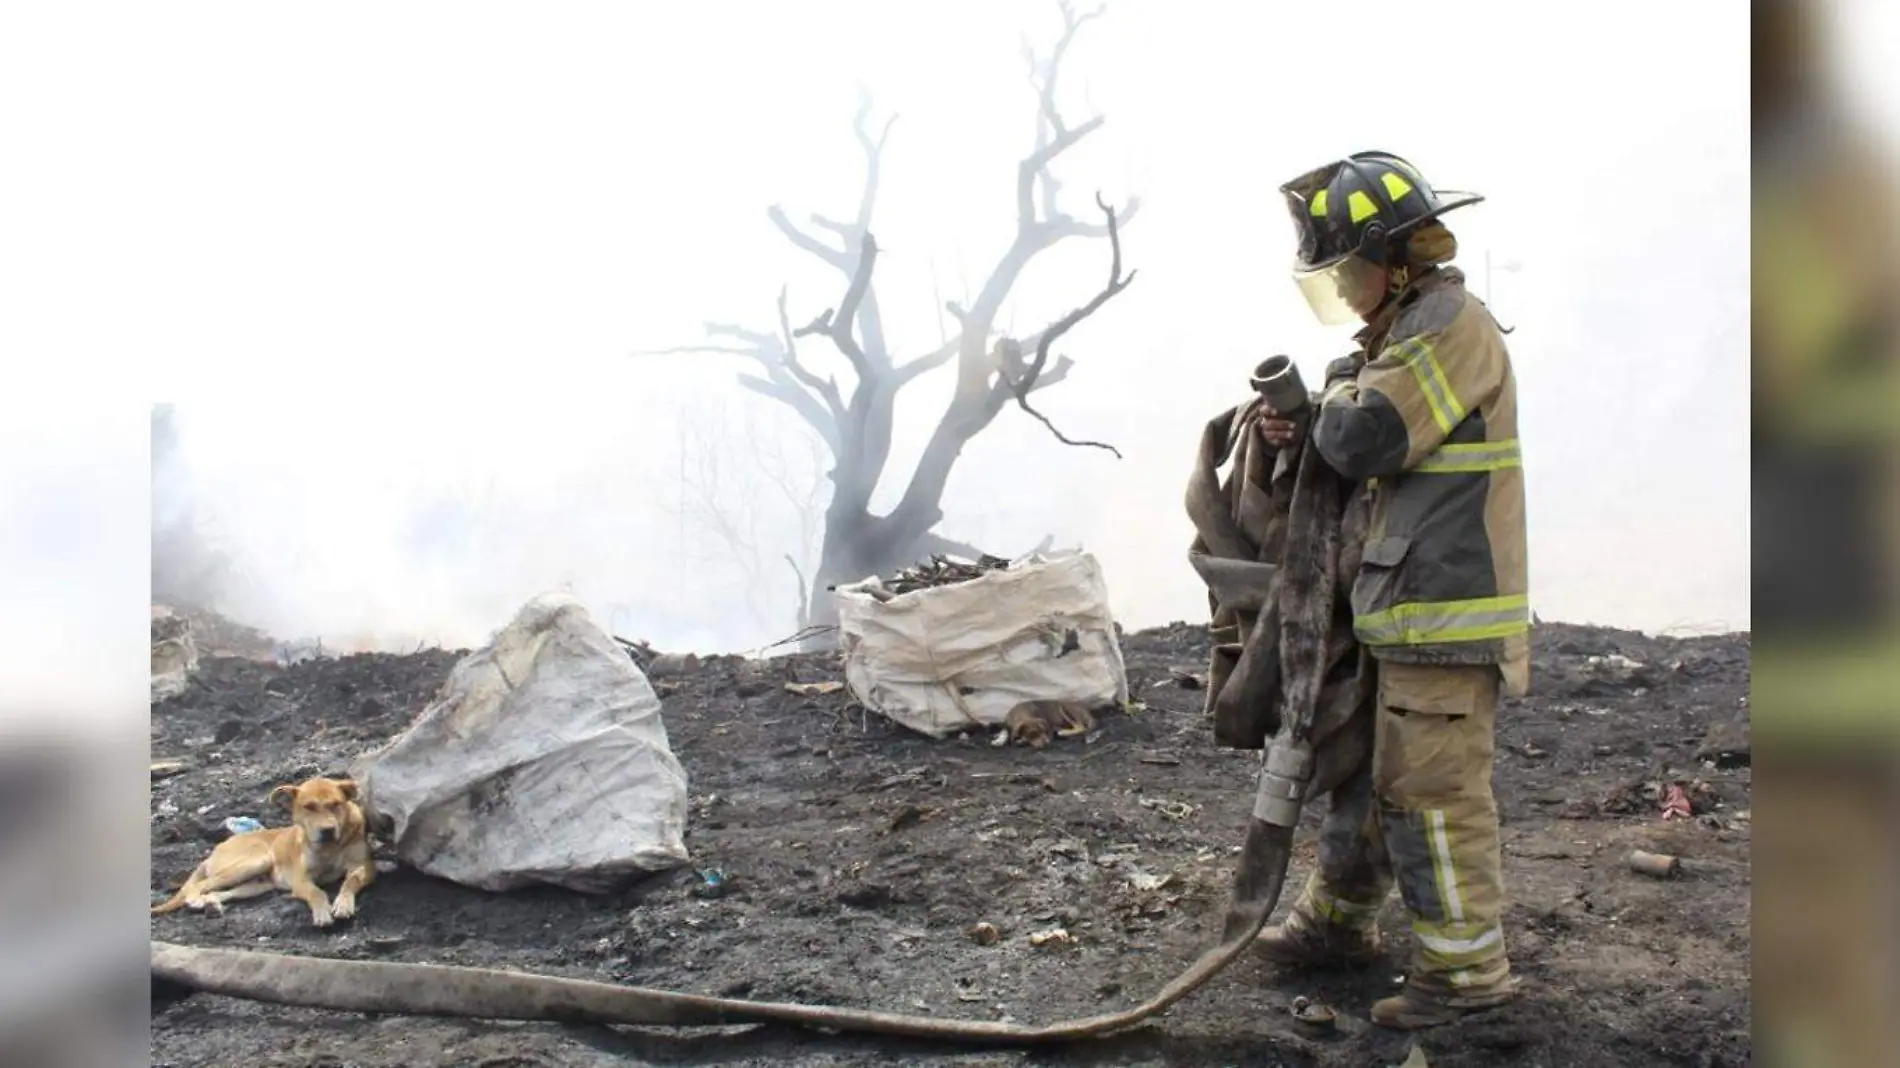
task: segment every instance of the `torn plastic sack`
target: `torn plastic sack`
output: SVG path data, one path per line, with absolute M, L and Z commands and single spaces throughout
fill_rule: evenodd
M 657 695 L 636 665 L 575 598 L 555 593 L 532 600 L 488 644 L 457 663 L 439 694 L 406 731 L 355 768 L 370 812 L 401 860 L 422 872 L 493 892 L 546 883 L 590 893 L 605 892 L 641 874 L 677 867 L 689 859 L 683 840 L 687 803 L 686 773 L 670 750 Z
M 151 631 L 150 702 L 156 703 L 181 694 L 189 687 L 191 678 L 198 671 L 200 657 L 189 618 L 163 606 L 153 605 L 150 610 Z
M 1000 725 L 1015 705 L 1026 700 L 1064 700 L 1097 706 L 1127 699 L 1125 668 L 1098 560 L 1084 551 L 1032 555 L 968 581 L 891 596 L 875 578 L 835 590 L 846 683 L 858 702 L 898 723 L 932 737 Z

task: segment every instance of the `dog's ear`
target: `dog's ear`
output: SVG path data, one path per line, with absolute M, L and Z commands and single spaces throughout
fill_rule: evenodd
M 297 785 L 284 784 L 276 787 L 270 792 L 268 799 L 271 803 L 281 806 L 286 806 L 294 800 L 298 789 Z
M 333 780 L 339 791 L 346 800 L 354 801 L 358 799 L 359 789 L 357 782 L 352 779 L 345 778 Z

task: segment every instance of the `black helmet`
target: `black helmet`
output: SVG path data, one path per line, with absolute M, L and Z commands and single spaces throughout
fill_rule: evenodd
M 1410 163 L 1390 153 L 1368 150 L 1316 169 L 1280 187 L 1299 233 L 1298 271 L 1307 272 L 1326 268 L 1353 253 L 1376 264 L 1387 265 L 1400 238 L 1427 221 L 1453 209 L 1482 201 L 1482 196 L 1454 193 L 1443 199 Z
M 1456 193 L 1443 199 L 1411 164 L 1389 153 L 1370 151 L 1315 169 L 1281 187 L 1299 235 L 1299 250 L 1292 274 L 1316 316 L 1325 324 L 1340 324 L 1364 316 L 1388 298 L 1387 284 L 1377 269 L 1403 260 L 1406 237 L 1415 229 L 1447 211 L 1481 201 L 1481 196 Z

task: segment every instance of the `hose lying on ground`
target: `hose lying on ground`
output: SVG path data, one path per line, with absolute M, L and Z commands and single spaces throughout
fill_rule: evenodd
M 947 1019 L 848 1008 L 751 1001 L 703 996 L 593 981 L 472 967 L 329 959 L 252 951 L 190 947 L 154 941 L 151 946 L 152 977 L 206 992 L 289 1005 L 347 1011 L 579 1023 L 689 1027 L 776 1022 L 820 1028 L 976 1043 L 1029 1044 L 1077 1040 L 1124 1029 L 1159 1013 L 1207 982 L 1244 950 L 1264 924 L 1278 897 L 1290 850 L 1291 830 L 1256 821 L 1243 852 L 1237 899 L 1227 915 L 1222 942 L 1147 1002 L 1121 1012 L 1039 1026 Z
M 1330 633 L 1338 568 L 1339 524 L 1344 488 L 1310 446 L 1304 450 L 1289 515 L 1288 549 L 1280 574 L 1296 577 L 1278 592 L 1279 614 L 1263 613 L 1249 641 L 1277 647 L 1282 714 L 1259 775 L 1255 803 L 1220 941 L 1152 998 L 1124 1011 L 1036 1026 L 906 1015 L 860 1009 L 727 999 L 536 974 L 457 966 L 344 960 L 151 943 L 152 977 L 205 992 L 296 1006 L 377 1013 L 604 1024 L 692 1027 L 766 1022 L 960 1042 L 1018 1045 L 1072 1041 L 1123 1030 L 1157 1015 L 1206 983 L 1242 953 L 1264 926 L 1283 889 L 1299 809 L 1304 798 L 1330 790 L 1348 769 L 1335 760 L 1314 760 L 1315 728 L 1333 645 Z M 1352 741 L 1338 723 L 1321 723 L 1319 733 Z

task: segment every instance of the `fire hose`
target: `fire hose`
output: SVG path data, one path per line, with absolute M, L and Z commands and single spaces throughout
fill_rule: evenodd
M 1252 679 L 1233 678 L 1224 689 L 1255 696 L 1264 685 L 1277 691 L 1279 714 L 1247 748 L 1266 748 L 1220 941 L 1148 1000 L 1121 1011 L 1040 1025 L 947 1019 L 842 1007 L 742 1000 L 495 969 L 430 964 L 344 960 L 151 942 L 152 978 L 204 992 L 292 1006 L 377 1013 L 620 1025 L 698 1027 L 773 1022 L 846 1032 L 872 1033 L 976 1044 L 1024 1045 L 1066 1042 L 1122 1031 L 1159 1014 L 1204 985 L 1244 952 L 1265 925 L 1283 890 L 1297 817 L 1306 798 L 1331 790 L 1362 757 L 1349 745 L 1327 746 L 1322 759 L 1315 760 L 1316 717 L 1328 736 L 1351 734 L 1340 730 L 1342 706 L 1323 714 L 1322 684 L 1341 647 L 1332 613 L 1340 539 L 1338 523 L 1345 488 L 1309 445 L 1302 447 L 1274 606 L 1258 614 L 1248 645 L 1279 654 L 1246 658 L 1259 665 Z M 1289 367 L 1281 357 L 1261 369 L 1284 379 Z
M 151 976 L 199 991 L 293 1006 L 374 1013 L 601 1024 L 694 1027 L 773 1022 L 827 1029 L 975 1043 L 1018 1045 L 1072 1041 L 1123 1030 L 1160 1013 L 1205 984 L 1242 953 L 1265 924 L 1280 895 L 1288 864 L 1301 784 L 1273 769 L 1275 748 L 1261 772 L 1255 810 L 1236 876 L 1234 899 L 1225 918 L 1221 941 L 1149 1000 L 1123 1011 L 1038 1026 L 947 1019 L 840 1007 L 749 1001 L 494 969 L 429 964 L 343 960 L 254 951 L 192 947 L 156 941 L 151 944 Z

